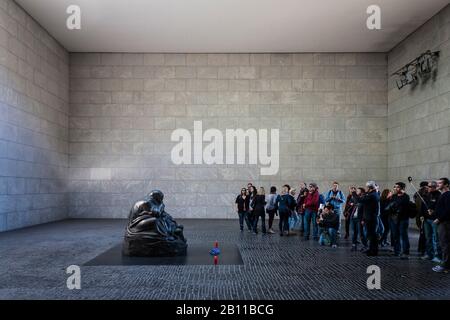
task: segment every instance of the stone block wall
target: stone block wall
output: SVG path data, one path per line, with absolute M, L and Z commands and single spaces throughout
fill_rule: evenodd
M 0 231 L 71 217 L 126 217 L 131 203 L 155 187 L 165 191 L 168 210 L 177 218 L 235 218 L 233 204 L 236 192 L 250 181 L 267 189 L 273 184 L 280 188 L 285 182 L 297 187 L 299 181 L 317 182 L 323 192 L 334 179 L 340 181 L 343 189 L 352 184 L 362 184 L 368 179 L 374 179 L 384 187 L 412 175 L 417 180 L 449 176 L 450 116 L 450 5 L 444 9 L 388 53 L 197 54 L 97 53 L 69 53 L 12 0 L 0 0 Z M 260 175 L 260 166 L 248 164 L 238 165 L 175 165 L 171 159 L 171 150 L 178 143 L 170 140 L 173 130 L 184 128 L 192 132 L 194 121 L 202 121 L 203 129 L 215 128 L 225 134 L 225 129 L 280 129 L 280 160 L 278 174 L 269 176 Z M 434 79 L 398 91 L 391 73 L 428 49 L 441 51 L 437 72 Z
M 0 231 L 8 230 L 65 218 L 68 214 L 67 205 L 66 178 L 68 163 L 69 54 L 44 29 L 12 0 L 0 0 Z
M 125 217 L 133 201 L 141 197 L 154 187 L 163 190 L 167 196 L 167 207 L 177 218 L 224 218 L 235 217 L 233 202 L 241 187 L 250 181 L 267 189 L 273 184 L 280 188 L 285 182 L 295 186 L 301 181 L 316 181 L 324 191 L 334 179 L 340 181 L 344 189 L 350 184 L 361 184 L 369 177 L 383 183 L 386 179 L 387 153 L 387 56 L 381 53 L 352 54 L 182 54 L 70 53 L 70 59 L 69 184 L 71 217 Z M 171 151 L 176 142 L 171 141 L 171 133 L 180 127 L 192 130 L 194 122 L 202 120 L 203 130 L 215 127 L 225 134 L 226 129 L 280 129 L 280 169 L 276 175 L 262 176 L 256 165 L 174 165 L 171 160 Z
M 391 184 L 397 181 L 406 181 L 407 176 L 412 176 L 416 181 L 416 186 L 421 180 L 432 179 L 449 176 L 450 162 L 450 5 L 448 5 L 391 51 L 388 56 L 388 69 L 390 75 L 427 50 L 441 51 L 436 73 L 426 81 L 421 81 L 415 86 L 407 86 L 398 91 L 395 83 L 396 77 L 389 77 L 388 104 L 388 176 Z

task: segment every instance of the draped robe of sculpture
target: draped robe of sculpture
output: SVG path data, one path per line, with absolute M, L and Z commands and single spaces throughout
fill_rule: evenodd
M 177 224 L 175 220 L 165 211 L 165 206 L 163 202 L 164 194 L 158 190 L 154 190 L 148 195 L 146 199 L 136 202 L 131 209 L 124 239 L 123 254 L 130 256 L 177 256 L 186 254 L 187 244 L 183 234 L 183 226 Z

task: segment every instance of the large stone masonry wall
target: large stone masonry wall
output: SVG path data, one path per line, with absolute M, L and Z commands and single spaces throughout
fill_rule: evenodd
M 68 159 L 69 55 L 49 34 L 20 7 L 12 0 L 0 0 L 0 231 L 8 230 L 61 219 L 68 216 L 66 191 Z
M 450 4 L 432 18 L 391 51 L 388 56 L 388 69 L 390 74 L 402 67 L 427 50 L 440 51 L 436 74 L 426 82 L 421 81 L 417 86 L 408 86 L 398 90 L 395 84 L 395 77 L 389 77 L 388 103 L 388 176 L 391 183 L 398 181 L 405 181 L 408 176 L 413 176 L 417 183 L 421 180 L 436 179 L 449 176 L 450 170 Z
M 386 180 L 387 152 L 387 58 L 385 54 L 162 54 L 72 53 L 70 57 L 70 107 L 69 166 L 70 216 L 75 217 L 127 217 L 131 203 L 155 187 L 165 191 L 167 208 L 177 218 L 226 218 L 235 217 L 233 204 L 236 193 L 249 181 L 266 188 L 289 183 L 295 186 L 301 180 L 318 182 L 323 191 L 336 178 L 345 189 L 349 184 L 361 184 L 369 178 L 382 182 Z M 171 149 L 176 143 L 171 141 L 171 133 L 178 128 L 192 129 L 195 120 L 202 120 L 204 129 L 217 128 L 225 134 L 225 129 L 274 128 L 280 129 L 280 170 L 274 176 L 261 176 L 257 165 L 174 165 L 171 160 Z

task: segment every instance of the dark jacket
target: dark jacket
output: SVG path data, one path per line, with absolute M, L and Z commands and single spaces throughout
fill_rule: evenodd
M 289 201 L 289 208 L 291 211 L 295 211 L 296 209 L 296 202 L 295 198 L 291 195 L 289 195 L 291 199 Z
M 362 195 L 360 196 L 358 196 L 356 192 L 353 192 L 350 200 L 353 204 L 353 205 L 350 212 L 350 218 L 353 219 L 361 219 L 363 216 L 363 204 L 359 202 L 360 197 L 362 197 Z M 356 213 L 356 217 L 355 215 Z
M 355 203 L 353 200 L 354 198 L 352 194 L 349 194 L 346 199 L 346 200 L 344 208 L 344 215 L 346 219 L 348 219 L 350 218 L 352 213 L 354 209 Z
M 283 195 L 279 195 L 277 199 L 277 201 L 279 212 L 289 212 L 293 209 L 291 208 L 295 208 L 296 203 L 294 197 L 293 197 L 289 194 L 285 194 Z
M 378 216 L 380 205 L 380 198 L 378 193 L 374 190 L 374 191 L 369 192 L 359 198 L 358 201 L 362 206 L 363 213 L 362 215 L 362 219 L 365 221 L 376 221 L 376 220 Z M 361 214 L 357 215 L 361 218 Z
M 428 207 L 428 209 L 432 210 L 432 214 L 431 215 L 427 214 L 429 213 L 425 214 L 425 218 L 429 219 L 433 219 L 433 220 L 437 219 L 437 216 L 435 211 L 437 203 L 441 195 L 442 194 L 438 191 L 436 190 L 428 193 L 426 198 L 424 199 Z
M 321 216 L 323 219 L 323 221 L 319 221 L 319 226 L 323 228 L 329 228 L 338 229 L 339 223 L 339 216 L 335 213 L 333 211 L 327 214 L 323 213 Z
M 450 191 L 445 192 L 441 194 L 441 195 L 436 205 L 435 212 L 437 218 L 441 223 L 444 222 L 449 222 L 450 220 Z
M 387 207 L 391 214 L 396 215 L 397 213 L 399 220 L 405 220 L 409 219 L 409 206 L 410 198 L 408 194 L 404 193 L 403 195 L 399 196 L 395 194 L 391 197 L 390 202 Z
M 244 199 L 243 199 L 242 195 L 238 195 L 235 201 L 238 207 L 238 211 L 241 212 L 245 212 L 249 210 L 249 200 L 250 202 L 249 196 L 245 196 L 247 197 Z
M 389 214 L 389 211 L 387 210 L 386 209 L 390 201 L 387 199 L 381 200 L 380 198 L 380 215 L 382 218 L 386 218 Z
M 417 209 L 419 218 L 420 217 L 427 217 L 428 215 L 428 204 L 426 205 L 423 204 L 422 199 L 426 201 L 427 201 L 428 193 L 426 187 L 422 187 L 413 195 L 413 199 Z
M 260 216 L 265 214 L 265 204 L 266 206 L 265 196 L 263 195 L 256 195 L 253 199 L 251 206 L 253 209 L 253 214 L 256 215 Z

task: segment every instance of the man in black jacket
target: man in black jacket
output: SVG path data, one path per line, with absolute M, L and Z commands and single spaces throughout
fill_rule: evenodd
M 410 198 L 408 194 L 406 194 L 405 189 L 406 185 L 402 182 L 397 182 L 394 186 L 393 195 L 389 198 L 390 202 L 387 207 L 390 216 L 391 224 L 391 231 L 393 242 L 394 254 L 402 259 L 409 259 L 410 246 L 408 230 L 409 228 L 409 206 Z
M 378 193 L 376 190 L 376 185 L 374 181 L 368 181 L 366 184 L 366 194 L 360 197 L 358 201 L 362 204 L 363 210 L 362 222 L 366 228 L 367 232 L 367 236 L 369 243 L 369 250 L 365 253 L 369 256 L 378 256 L 378 241 L 376 233 L 377 224 L 377 220 L 380 206 L 380 198 Z
M 288 219 L 290 215 L 292 209 L 295 208 L 296 202 L 294 198 L 290 194 L 290 186 L 286 184 L 282 188 L 282 194 L 278 196 L 276 202 L 278 209 L 280 218 L 279 222 L 279 226 L 280 236 L 289 235 L 289 221 Z
M 448 178 L 441 178 L 438 182 L 438 188 L 441 193 L 440 197 L 436 204 L 435 211 L 436 217 L 437 217 L 434 223 L 440 225 L 438 230 L 440 243 L 442 251 L 442 264 L 437 266 L 433 268 L 433 271 L 443 273 L 441 272 L 448 273 L 450 269 L 450 196 L 449 185 L 450 183 Z
M 437 218 L 435 210 L 437 202 L 441 195 L 440 191 L 437 190 L 437 181 L 432 181 L 427 184 L 427 192 L 422 195 L 423 199 L 425 200 L 425 204 L 421 204 L 420 209 L 420 218 L 422 222 L 425 236 L 425 244 L 426 254 L 421 258 L 427 261 L 427 259 L 437 263 L 441 263 L 441 250 L 439 242 L 438 229 L 438 225 L 433 223 Z

